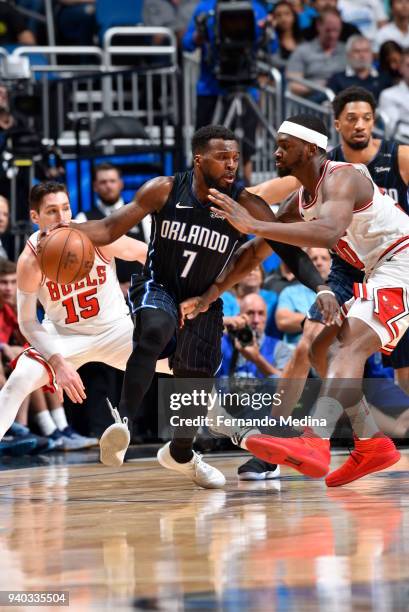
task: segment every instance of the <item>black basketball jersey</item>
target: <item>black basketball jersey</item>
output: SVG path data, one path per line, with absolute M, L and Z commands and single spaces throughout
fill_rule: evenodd
M 409 213 L 408 187 L 405 183 L 400 175 L 398 161 L 398 143 L 390 140 L 382 140 L 378 152 L 375 156 L 367 165 L 367 167 L 375 184 L 384 189 L 403 209 L 408 215 Z M 341 145 L 340 144 L 329 152 L 328 158 L 334 161 L 346 162 Z
M 195 196 L 192 190 L 193 170 L 175 174 L 173 187 L 166 203 L 158 213 L 152 214 L 152 227 L 147 260 L 144 271 L 145 275 L 163 286 L 177 303 L 189 297 L 200 295 L 210 286 L 225 267 L 239 244 L 241 234 L 219 215 L 210 210 L 210 202 L 203 204 Z M 237 199 L 243 188 L 234 182 L 230 196 Z

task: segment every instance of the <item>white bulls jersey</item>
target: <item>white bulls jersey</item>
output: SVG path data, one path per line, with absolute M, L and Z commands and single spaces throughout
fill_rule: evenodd
M 359 209 L 353 211 L 353 218 L 343 237 L 339 240 L 334 250 L 340 257 L 356 268 L 370 272 L 381 259 L 409 247 L 409 216 L 404 213 L 393 199 L 377 187 L 373 181 L 366 166 L 361 164 L 350 164 L 342 162 L 334 162 L 327 160 L 314 195 L 310 202 L 306 203 L 304 197 L 304 188 L 299 189 L 299 208 L 302 218 L 306 221 L 310 221 L 319 217 L 322 205 L 322 187 L 325 177 L 342 168 L 352 166 L 370 180 L 374 188 L 373 198 Z
M 58 284 L 43 276 L 38 297 L 45 311 L 44 326 L 53 328 L 61 334 L 69 333 L 88 335 L 99 334 L 103 330 L 110 327 L 120 319 L 129 316 L 129 311 L 120 288 L 116 273 L 115 260 L 107 260 L 99 250 L 95 247 L 95 260 L 91 271 L 85 278 L 78 282 L 66 285 Z M 29 239 L 27 243 L 36 256 L 39 232 L 35 232 Z

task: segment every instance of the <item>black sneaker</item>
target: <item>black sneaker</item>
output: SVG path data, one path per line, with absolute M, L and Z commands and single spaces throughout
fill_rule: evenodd
M 280 467 L 277 465 L 265 462 L 255 457 L 251 457 L 249 460 L 238 468 L 238 479 L 243 480 L 254 481 L 278 478 L 280 475 Z

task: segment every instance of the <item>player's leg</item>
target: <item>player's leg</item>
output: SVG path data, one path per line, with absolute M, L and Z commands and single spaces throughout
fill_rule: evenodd
M 311 343 L 309 354 L 311 364 L 317 372 L 321 378 L 325 378 L 327 374 L 329 361 L 336 352 L 338 347 L 338 342 L 337 337 L 341 328 L 337 325 L 333 325 L 329 327 L 325 327 L 321 326 L 321 329 Z
M 192 321 L 187 321 L 182 329 L 178 334 L 176 351 L 172 358 L 172 364 L 176 385 L 180 380 L 180 389 L 184 392 L 191 394 L 195 391 L 203 391 L 207 394 L 211 393 L 214 386 L 213 377 L 219 367 L 221 360 L 221 340 L 223 328 L 221 309 L 216 308 L 200 315 Z M 219 470 L 203 461 L 199 455 L 193 451 L 193 441 L 198 429 L 197 426 L 185 425 L 173 430 L 172 440 L 158 451 L 158 459 L 162 466 L 182 473 L 198 485 L 205 488 L 219 488 L 225 484 L 225 477 Z M 189 406 L 182 406 L 178 413 L 181 422 L 186 423 L 185 419 L 207 415 L 207 401 L 193 407 Z M 200 378 L 200 382 L 193 381 Z
M 279 415 L 288 416 L 292 411 L 298 402 L 302 394 L 309 371 L 311 367 L 310 352 L 313 342 L 324 328 L 320 322 L 306 319 L 304 325 L 302 336 L 294 351 L 292 356 L 283 371 L 280 381 L 282 393 L 282 404 L 278 407 Z
M 311 431 L 305 432 L 301 438 L 287 440 L 279 439 L 270 439 L 270 448 L 267 443 L 262 449 L 257 439 L 247 441 L 248 448 L 255 454 L 265 458 L 273 457 L 278 463 L 285 463 L 310 476 L 323 476 L 329 468 L 329 443 L 320 437 L 324 433 L 321 425 L 322 419 L 326 420 L 325 437 L 329 437 L 344 409 L 349 417 L 356 437 L 355 450 L 344 466 L 329 476 L 326 481 L 328 486 L 338 486 L 394 464 L 400 457 L 392 441 L 381 433 L 373 418 L 363 397 L 362 386 L 362 378 L 366 359 L 385 344 L 385 331 L 381 324 L 376 324 L 372 312 L 372 305 L 367 302 L 361 302 L 355 312 L 351 311 L 341 328 L 338 349 L 331 359 L 322 391 L 311 416 L 314 420 Z
M 163 446 L 158 452 L 157 457 L 160 464 L 164 467 L 182 473 L 200 487 L 207 488 L 222 488 L 226 482 L 224 475 L 216 468 L 205 462 L 200 455 L 193 450 L 193 442 L 199 427 L 186 425 L 174 430 L 171 441 Z M 196 371 L 186 371 L 174 369 L 174 374 L 183 386 L 183 392 L 191 393 L 199 388 L 207 394 L 211 393 L 213 386 L 213 380 L 208 373 Z M 182 407 L 177 414 L 181 420 L 207 415 L 207 405 L 204 404 L 193 409 L 189 407 Z M 191 386 L 188 381 L 192 379 L 200 379 L 199 384 L 196 380 Z
M 373 416 L 363 395 L 361 381 L 366 359 L 381 348 L 382 342 L 377 332 L 362 319 L 351 316 L 342 325 L 337 352 L 332 358 L 330 362 L 327 379 L 324 385 L 323 396 L 320 400 L 324 410 L 328 398 L 339 402 L 350 419 L 355 439 L 355 449 L 345 464 L 333 472 L 326 479 L 327 486 L 340 486 L 370 473 L 381 470 L 392 465 L 398 461 L 400 456 L 392 441 L 381 432 Z M 317 405 L 317 410 L 322 412 L 322 408 Z M 338 384 L 342 378 L 345 384 Z
M 128 417 L 130 424 L 136 415 L 143 398 L 150 386 L 155 372 L 156 363 L 167 347 L 176 333 L 176 322 L 175 317 L 163 310 L 159 309 L 144 308 L 138 311 L 134 320 L 135 327 L 133 335 L 133 350 L 127 362 L 121 398 L 119 406 L 119 412 L 122 417 Z
M 114 424 L 107 428 L 101 437 L 100 444 L 100 459 L 103 464 L 109 466 L 121 466 L 130 441 L 130 435 L 128 424 L 132 427 L 132 423 L 138 411 L 144 397 L 152 382 L 157 362 L 170 344 L 176 333 L 176 318 L 174 314 L 160 308 L 152 308 L 148 307 L 139 309 L 136 313 L 134 319 L 133 341 L 130 345 L 131 332 L 125 329 L 113 331 L 118 335 L 108 346 L 109 355 L 103 358 L 104 362 L 122 369 L 126 366 L 120 403 L 118 409 L 113 409 Z M 115 345 L 123 336 L 122 349 L 115 351 Z M 127 352 L 128 359 L 125 364 L 123 359 Z

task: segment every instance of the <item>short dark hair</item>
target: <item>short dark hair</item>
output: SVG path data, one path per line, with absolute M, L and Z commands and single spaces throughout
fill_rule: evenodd
M 338 9 L 334 7 L 327 7 L 318 15 L 316 19 L 316 23 L 320 23 L 324 21 L 325 17 L 328 15 L 333 15 L 339 18 L 340 21 L 342 21 L 342 18 L 340 13 Z
M 111 163 L 107 162 L 103 162 L 103 163 L 96 165 L 94 169 L 93 170 L 92 176 L 93 180 L 95 180 L 97 176 L 98 172 L 104 171 L 115 170 L 120 178 L 122 175 L 120 168 Z
M 17 267 L 15 263 L 11 261 L 6 258 L 0 258 L 0 277 L 7 275 L 14 274 L 16 273 L 16 269 Z
M 229 129 L 221 125 L 207 125 L 197 130 L 193 136 L 192 141 L 192 151 L 193 155 L 199 152 L 205 151 L 210 140 L 214 139 L 233 140 L 237 141 L 235 134 Z
M 355 86 L 351 86 L 341 91 L 334 99 L 332 103 L 335 118 L 338 119 L 338 118 L 347 104 L 351 102 L 365 102 L 371 106 L 374 116 L 376 111 L 376 102 L 373 94 L 363 87 Z
M 68 196 L 68 191 L 66 185 L 62 183 L 55 181 L 45 181 L 33 186 L 30 192 L 29 199 L 29 204 L 30 210 L 34 210 L 38 213 L 39 212 L 41 203 L 44 197 L 51 194 L 62 192 L 66 193 Z

